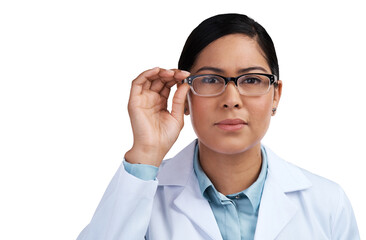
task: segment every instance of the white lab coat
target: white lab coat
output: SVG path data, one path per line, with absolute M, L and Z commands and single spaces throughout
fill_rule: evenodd
M 126 172 L 122 164 L 113 178 L 104 195 L 89 225 L 80 234 L 77 240 L 141 240 L 145 238 L 153 240 L 199 240 L 203 239 L 222 240 L 220 232 L 209 204 L 201 194 L 196 176 L 193 169 L 193 159 L 195 142 L 193 142 L 173 158 L 162 162 L 156 181 L 144 181 L 133 176 Z M 281 159 L 270 150 L 265 148 L 268 158 L 268 173 L 261 200 L 255 236 L 255 240 L 321 240 L 325 239 L 344 240 L 359 240 L 359 235 L 356 222 L 351 205 L 342 189 L 335 183 L 299 168 Z

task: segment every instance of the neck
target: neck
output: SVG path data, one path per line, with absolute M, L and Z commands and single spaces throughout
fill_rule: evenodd
M 254 183 L 260 174 L 262 161 L 260 143 L 243 152 L 235 154 L 224 154 L 213 151 L 200 142 L 199 143 L 199 157 L 200 165 L 215 187 L 221 194 L 227 195 L 237 193 L 246 189 Z

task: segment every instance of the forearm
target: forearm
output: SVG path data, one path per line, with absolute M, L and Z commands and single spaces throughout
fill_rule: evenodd
M 145 181 L 135 177 L 127 172 L 122 164 L 113 178 L 104 194 L 102 199 L 90 223 L 82 232 L 76 240 L 94 240 L 139 239 L 144 239 L 150 219 L 152 206 L 158 183 L 156 180 Z

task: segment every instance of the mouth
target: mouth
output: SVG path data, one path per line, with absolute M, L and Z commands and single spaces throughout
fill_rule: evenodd
M 225 119 L 225 120 L 215 123 L 214 125 L 221 129 L 228 131 L 236 131 L 241 129 L 248 124 L 244 121 L 240 119 Z

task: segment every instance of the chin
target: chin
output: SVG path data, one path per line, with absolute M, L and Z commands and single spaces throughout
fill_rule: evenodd
M 247 151 L 260 144 L 260 140 L 258 141 L 242 141 L 232 140 L 232 141 L 225 139 L 220 140 L 216 141 L 212 141 L 212 139 L 208 141 L 203 140 L 199 139 L 200 142 L 208 148 L 217 153 L 222 154 L 233 155 L 242 153 Z

